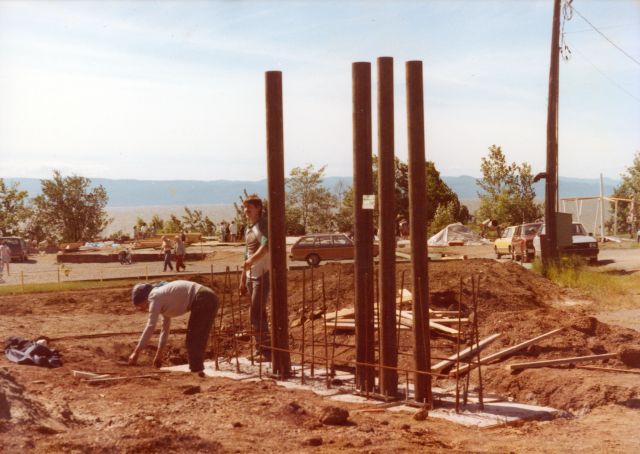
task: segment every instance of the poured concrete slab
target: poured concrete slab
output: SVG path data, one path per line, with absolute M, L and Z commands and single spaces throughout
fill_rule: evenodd
M 455 413 L 455 394 L 453 390 L 433 387 L 432 391 L 437 408 L 429 411 L 429 417 L 441 418 L 461 425 L 482 428 L 494 427 L 529 420 L 547 420 L 556 417 L 559 413 L 558 409 L 510 402 L 493 395 L 486 395 L 484 399 L 484 408 L 481 412 L 477 394 L 468 395 L 468 404 L 461 407 L 461 413 Z M 292 376 L 287 380 L 280 380 L 272 376 L 271 363 L 262 363 L 262 377 L 274 380 L 276 384 L 289 389 L 310 391 L 333 401 L 369 405 L 389 411 L 397 412 L 416 413 L 421 408 L 400 402 L 393 403 L 354 394 L 353 389 L 355 377 L 352 373 L 337 371 L 334 380 L 339 378 L 344 386 L 326 387 L 326 369 L 316 367 L 312 379 L 309 368 L 305 367 L 305 384 L 301 379 L 302 368 L 296 364 L 292 365 Z M 260 381 L 260 363 L 251 364 L 248 358 L 238 358 L 238 363 L 219 360 L 219 370 L 215 370 L 215 364 L 212 360 L 205 362 L 205 375 L 209 377 L 217 377 L 237 380 Z M 161 368 L 164 371 L 189 373 L 188 364 Z M 413 384 L 409 384 L 408 389 L 410 400 L 413 394 Z

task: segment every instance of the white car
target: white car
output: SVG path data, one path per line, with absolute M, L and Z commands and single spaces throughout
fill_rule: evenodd
M 597 240 L 591 235 L 589 235 L 584 227 L 581 223 L 574 222 L 572 225 L 572 244 L 560 249 L 560 254 L 573 255 L 577 255 L 586 258 L 589 262 L 593 264 L 597 263 L 597 258 L 599 251 Z M 543 225 L 533 241 L 536 253 L 539 256 L 541 248 L 540 247 L 540 234 L 545 234 L 545 225 Z

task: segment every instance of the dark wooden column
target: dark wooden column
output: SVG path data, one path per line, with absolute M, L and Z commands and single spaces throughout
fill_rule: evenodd
M 268 186 L 268 200 L 269 246 L 271 265 L 270 271 L 272 338 L 272 356 L 273 372 L 283 377 L 290 376 L 291 366 L 288 341 L 287 265 L 285 226 L 285 195 L 283 121 L 282 88 L 282 73 L 278 71 L 268 71 L 265 76 L 266 88 L 266 115 Z
M 430 371 L 430 339 L 428 291 L 427 244 L 425 160 L 424 114 L 423 99 L 423 77 L 421 61 L 408 61 L 406 65 L 408 145 L 409 189 L 410 213 L 410 229 L 412 260 L 414 335 L 414 355 L 416 371 Z M 431 375 L 415 373 L 415 401 L 420 402 L 431 402 Z
M 378 281 L 380 302 L 380 310 L 381 362 L 383 366 L 380 375 L 381 379 L 380 388 L 381 393 L 386 396 L 397 396 L 398 376 L 397 370 L 398 358 L 397 352 L 395 256 L 396 243 L 395 230 L 395 182 L 394 125 L 393 58 L 389 57 L 380 57 L 377 61 L 378 83 L 378 160 L 379 236 L 380 240 L 379 273 Z
M 373 303 L 373 210 L 363 208 L 363 195 L 373 195 L 372 160 L 371 80 L 371 64 L 367 62 L 357 62 L 352 65 L 353 114 L 354 215 L 355 253 L 355 311 L 356 333 L 356 361 L 360 364 L 356 365 L 356 386 L 359 390 L 369 392 L 373 390 L 375 382 L 374 318 Z

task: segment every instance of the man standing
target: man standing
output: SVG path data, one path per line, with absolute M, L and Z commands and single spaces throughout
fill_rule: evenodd
M 248 196 L 243 202 L 244 212 L 248 221 L 248 225 L 245 231 L 246 248 L 245 253 L 245 260 L 239 290 L 242 295 L 248 292 L 251 299 L 250 318 L 253 332 L 257 347 L 258 360 L 271 361 L 270 337 L 266 306 L 268 301 L 269 285 L 269 269 L 270 263 L 268 245 L 267 221 L 263 216 L 263 206 L 262 201 L 256 194 Z
M 229 227 L 230 235 L 230 241 L 232 242 L 236 242 L 237 240 L 237 236 L 238 228 L 236 223 L 233 219 Z
M 7 274 L 9 277 L 10 273 L 9 265 L 11 261 L 11 250 L 4 241 L 0 241 L 0 283 L 3 279 L 3 272 L 5 265 L 6 267 Z
M 149 317 L 145 328 L 138 343 L 128 361 L 130 365 L 136 364 L 139 354 L 149 342 L 159 317 L 162 317 L 162 326 L 156 354 L 153 363 L 154 367 L 160 368 L 166 346 L 170 328 L 171 318 L 190 313 L 187 328 L 186 343 L 189 366 L 191 371 L 203 375 L 205 353 L 210 331 L 219 305 L 218 297 L 210 288 L 196 283 L 184 280 L 179 280 L 167 283 L 163 282 L 156 284 L 136 284 L 132 291 L 132 302 L 139 311 L 149 311 Z

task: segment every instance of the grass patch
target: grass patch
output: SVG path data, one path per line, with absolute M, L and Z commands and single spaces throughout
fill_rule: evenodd
M 596 302 L 601 309 L 608 309 L 635 308 L 640 306 L 640 294 L 638 290 L 640 286 L 640 274 L 611 269 L 603 270 L 588 266 L 583 259 L 576 257 L 563 257 L 560 263 L 549 266 L 545 277 L 564 287 L 580 290 Z M 543 275 L 541 262 L 537 259 L 534 263 L 532 269 Z
M 70 281 L 58 283 L 36 283 L 20 285 L 21 284 L 11 285 L 4 285 L 0 287 L 0 296 L 25 293 L 38 293 L 61 292 L 101 288 L 109 288 L 126 286 L 130 286 L 134 282 L 139 282 L 139 279 L 126 279 L 122 279 L 103 281 L 98 280 L 92 281 Z

